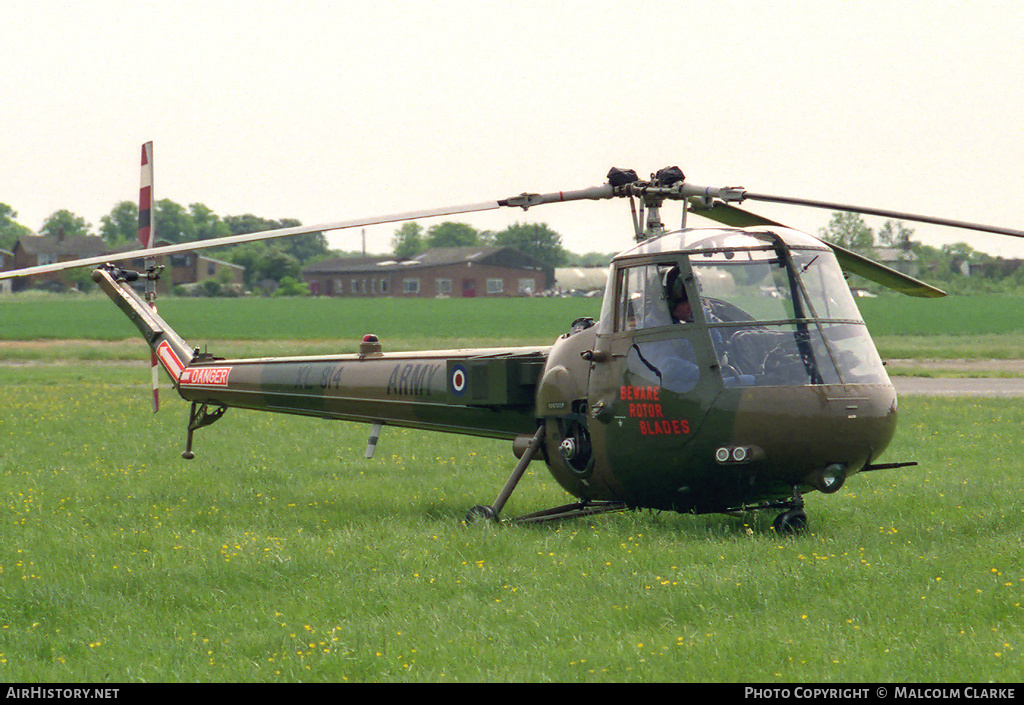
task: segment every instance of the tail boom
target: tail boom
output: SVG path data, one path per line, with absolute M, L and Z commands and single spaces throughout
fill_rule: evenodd
M 373 353 L 283 358 L 225 359 L 195 353 L 129 284 L 130 275 L 112 266 L 93 271 L 93 279 L 134 323 L 173 382 L 179 396 L 199 407 L 238 408 L 507 439 L 536 432 L 536 388 L 550 348 L 541 346 L 479 350 L 445 350 L 398 353 Z
M 187 343 L 171 329 L 152 307 L 133 290 L 126 273 L 115 267 L 95 269 L 91 277 L 137 327 L 149 346 L 155 359 L 165 370 L 172 380 L 176 388 L 179 387 L 182 373 L 192 362 L 194 354 Z
M 446 350 L 379 354 L 372 356 L 349 354 L 287 358 L 196 360 L 181 376 L 179 392 L 183 398 L 194 403 L 445 432 L 505 439 L 536 432 L 535 390 L 547 353 L 547 347 L 495 349 L 485 356 L 478 350 Z

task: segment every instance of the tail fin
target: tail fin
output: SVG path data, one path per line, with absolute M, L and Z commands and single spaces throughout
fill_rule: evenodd
M 151 249 L 155 243 L 155 225 L 153 215 L 153 143 L 151 141 L 142 145 L 140 186 L 138 216 L 138 238 L 143 249 Z M 152 277 L 156 258 L 148 257 L 144 263 L 147 271 L 146 292 L 146 301 L 155 313 L 156 309 L 156 280 Z M 153 413 L 159 410 L 159 386 L 157 353 L 155 349 L 151 353 L 151 381 L 153 400 Z

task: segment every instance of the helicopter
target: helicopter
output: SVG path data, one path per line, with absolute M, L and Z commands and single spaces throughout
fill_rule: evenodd
M 521 194 L 500 200 L 153 247 L 152 145 L 143 145 L 139 232 L 142 250 L 0 273 L 0 279 L 93 265 L 92 278 L 137 327 L 152 351 L 155 410 L 158 365 L 190 407 L 183 458 L 193 459 L 193 434 L 236 408 L 365 423 L 371 426 L 365 456 L 371 459 L 384 425 L 508 440 L 518 461 L 493 502 L 470 508 L 465 521 L 534 523 L 638 508 L 692 514 L 778 511 L 772 529 L 780 534 L 800 533 L 808 527 L 804 495 L 815 491 L 832 495 L 856 474 L 916 465 L 914 461 L 879 462 L 896 431 L 898 399 L 843 274 L 852 272 L 909 296 L 941 297 L 945 292 L 863 256 L 732 205 L 753 200 L 853 212 L 1019 236 L 1017 230 L 898 212 L 689 184 L 679 167 L 667 167 L 642 180 L 633 170 L 612 168 L 604 185 L 579 190 Z M 156 312 L 157 257 L 183 251 L 429 217 L 584 200 L 628 199 L 635 243 L 611 260 L 600 317 L 576 319 L 550 346 L 392 352 L 372 332 L 363 336 L 356 353 L 228 360 L 190 345 Z M 500 514 L 532 461 L 542 459 L 558 484 L 578 501 L 504 520 Z M 681 228 L 668 231 L 660 216 L 666 200 L 682 204 Z M 688 213 L 717 222 L 714 228 L 687 228 Z M 122 263 L 144 256 L 145 271 L 125 270 Z

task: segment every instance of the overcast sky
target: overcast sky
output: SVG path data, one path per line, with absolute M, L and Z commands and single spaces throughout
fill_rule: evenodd
M 137 199 L 140 144 L 155 141 L 155 197 L 206 204 L 221 216 L 248 213 L 310 224 L 603 184 L 610 166 L 635 168 L 643 177 L 666 165 L 679 165 L 693 183 L 896 209 L 1024 229 L 1024 4 L 1020 0 L 747 2 L 564 2 L 411 1 L 161 2 L 7 0 L 4 4 L 0 199 L 18 212 L 18 221 L 36 231 L 50 213 L 66 207 L 96 226 L 118 201 Z M 622 250 L 632 242 L 631 218 L 624 202 L 589 202 L 455 218 L 494 231 L 514 222 L 545 222 L 562 234 L 565 247 L 576 252 Z M 991 253 L 1024 257 L 1024 242 L 915 224 L 916 237 L 932 245 L 961 240 Z M 814 234 L 828 222 L 829 212 L 750 203 L 749 208 Z M 388 251 L 394 224 L 367 230 L 369 251 Z M 333 247 L 359 249 L 359 232 L 343 231 L 330 237 Z M 678 222 L 678 209 L 666 208 L 666 223 Z

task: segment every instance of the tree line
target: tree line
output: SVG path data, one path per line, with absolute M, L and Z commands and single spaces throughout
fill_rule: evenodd
M 245 286 L 250 287 L 267 280 L 279 283 L 287 279 L 299 281 L 301 266 L 333 255 L 323 233 L 312 233 L 271 242 L 256 242 L 222 248 L 212 248 L 209 256 L 245 267 Z M 208 240 L 221 237 L 302 225 L 299 220 L 286 218 L 275 220 L 249 214 L 221 217 L 202 203 L 194 203 L 186 207 L 169 199 L 161 199 L 153 205 L 158 240 L 174 243 Z M 17 213 L 8 205 L 0 203 L 0 248 L 10 250 L 20 238 L 33 235 L 74 237 L 83 236 L 100 236 L 112 250 L 137 243 L 138 205 L 130 201 L 121 201 L 102 217 L 97 231 L 83 218 L 68 210 L 58 210 L 45 219 L 37 234 L 16 221 Z
M 480 231 L 465 223 L 444 222 L 425 228 L 418 222 L 407 222 L 396 230 L 391 242 L 395 258 L 412 258 L 427 249 L 478 245 L 513 247 L 553 266 L 606 266 L 614 253 L 593 252 L 582 255 L 570 253 L 563 247 L 561 236 L 545 224 L 514 224 L 499 232 Z M 285 277 L 299 278 L 301 267 L 329 257 L 356 256 L 360 253 L 331 250 L 322 232 L 269 242 L 249 243 L 215 250 L 214 257 L 246 267 L 246 285 L 250 286 L 262 280 L 280 281 Z M 203 203 L 193 203 L 186 207 L 169 199 L 161 199 L 154 204 L 157 239 L 173 243 L 208 240 L 221 237 L 302 225 L 297 219 L 269 219 L 250 214 L 221 217 Z M 16 210 L 0 202 L 0 249 L 11 250 L 21 237 L 33 235 L 56 236 L 63 231 L 64 237 L 99 236 L 113 249 L 136 243 L 139 207 L 132 201 L 121 201 L 102 217 L 96 230 L 85 219 L 68 210 L 58 210 L 45 219 L 37 234 L 18 222 Z
M 1024 271 L 1017 260 L 1007 260 L 980 252 L 963 243 L 933 247 L 912 239 L 914 230 L 899 221 L 888 220 L 875 232 L 859 214 L 836 212 L 818 233 L 818 237 L 877 259 L 881 247 L 913 254 L 916 265 L 911 274 L 955 293 L 1013 291 L 1024 288 Z M 447 221 L 426 227 L 412 220 L 397 227 L 391 240 L 392 254 L 399 259 L 414 257 L 427 249 L 481 245 L 515 248 L 553 266 L 606 266 L 615 253 L 590 252 L 578 255 L 565 249 L 561 236 L 546 224 L 514 224 L 498 232 L 478 230 L 467 224 Z M 212 257 L 245 267 L 245 285 L 251 288 L 264 281 L 301 281 L 301 267 L 329 257 L 359 256 L 360 253 L 331 250 L 322 232 L 275 240 L 212 249 Z M 270 219 L 250 214 L 222 217 L 200 202 L 185 207 L 169 199 L 161 199 L 154 204 L 158 239 L 173 243 L 207 240 L 227 236 L 302 225 L 296 218 Z M 112 249 L 136 243 L 138 206 L 132 201 L 121 201 L 102 217 L 97 231 L 81 217 L 65 209 L 54 212 L 43 223 L 38 235 L 101 236 Z M 11 250 L 20 238 L 35 234 L 18 221 L 16 210 L 0 202 L 0 249 Z
M 512 247 L 558 268 L 569 261 L 569 254 L 562 245 L 561 236 L 545 224 L 514 224 L 499 232 L 479 231 L 464 223 L 444 222 L 432 226 L 425 230 L 419 222 L 411 221 L 404 224 L 397 229 L 392 239 L 393 252 L 396 258 L 411 258 L 428 249 L 483 245 L 487 246 Z

